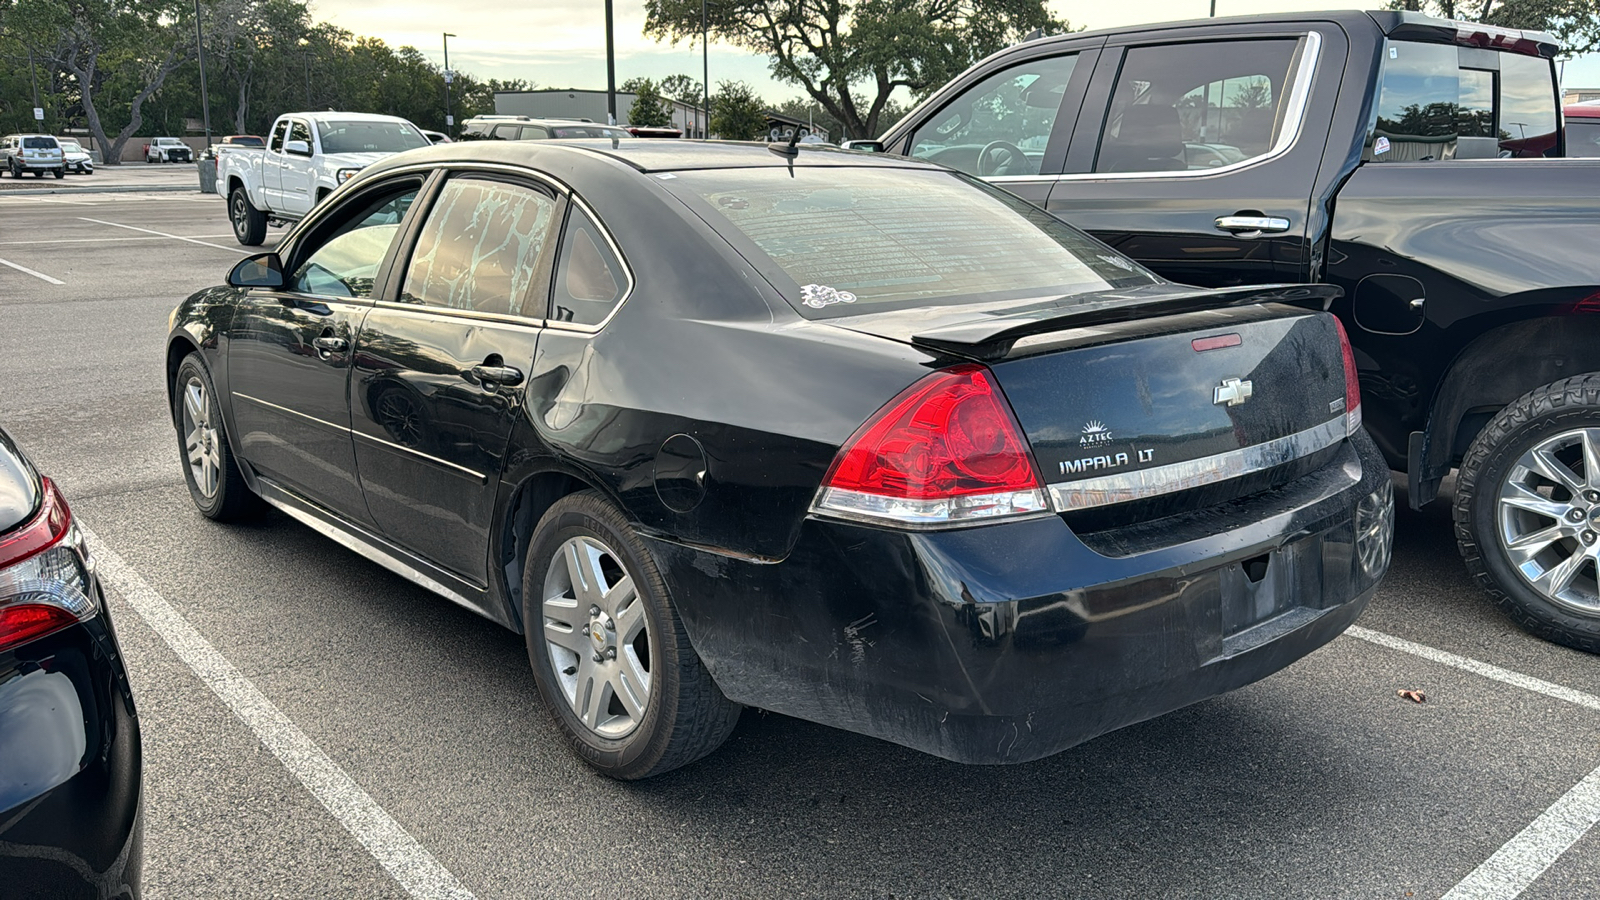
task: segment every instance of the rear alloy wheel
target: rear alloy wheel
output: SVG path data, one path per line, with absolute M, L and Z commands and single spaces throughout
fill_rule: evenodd
M 1541 387 L 1506 406 L 1479 434 L 1461 464 L 1454 509 L 1458 544 L 1469 570 L 1502 609 L 1530 633 L 1579 649 L 1600 653 L 1600 375 L 1587 375 Z
M 265 213 L 254 207 L 243 187 L 237 187 L 230 196 L 230 217 L 237 241 L 244 246 L 257 246 L 264 242 L 267 225 Z
M 175 380 L 174 415 L 186 481 L 195 505 L 203 515 L 216 520 L 228 520 L 240 518 L 254 511 L 257 500 L 245 483 L 228 444 L 211 380 L 198 354 L 192 352 L 181 364 Z
M 594 492 L 585 492 L 562 498 L 543 516 L 530 541 L 522 589 L 526 643 L 541 698 L 578 755 L 603 774 L 623 780 L 641 779 L 674 769 L 711 753 L 723 743 L 736 725 L 741 708 L 724 697 L 690 644 L 648 550 L 636 536 L 624 515 Z

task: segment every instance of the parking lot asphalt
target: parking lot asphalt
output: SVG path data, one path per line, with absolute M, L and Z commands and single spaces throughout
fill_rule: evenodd
M 131 162 L 116 166 L 98 166 L 92 174 L 68 173 L 62 180 L 49 176 L 14 179 L 8 176 L 0 177 L 0 196 L 11 196 L 112 191 L 116 192 L 146 189 L 162 191 L 177 190 L 199 190 L 199 176 L 196 164 L 148 164 L 141 162 Z
M 161 377 L 167 314 L 183 295 L 219 281 L 241 255 L 216 196 L 130 193 L 57 197 L 0 195 L 0 420 L 58 483 L 96 538 L 145 733 L 146 897 L 1317 897 L 1586 898 L 1600 890 L 1600 659 L 1529 638 L 1494 611 L 1469 581 L 1454 548 L 1446 503 L 1399 513 L 1394 567 L 1355 630 L 1286 670 L 1242 690 L 1112 734 L 1040 762 L 1015 767 L 966 767 L 778 715 L 748 709 L 730 743 L 705 761 L 641 784 L 618 784 L 592 774 L 567 752 L 539 702 L 520 637 L 437 598 L 274 512 L 247 526 L 218 526 L 195 513 L 183 484 Z M 1422 705 L 1398 698 L 1398 689 L 1424 691 Z

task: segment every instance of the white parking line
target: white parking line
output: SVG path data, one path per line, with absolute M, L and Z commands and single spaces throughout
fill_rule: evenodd
M 64 282 L 32 269 L 4 259 L 0 259 L 0 264 L 40 279 L 54 285 L 63 285 Z
M 414 898 L 476 900 L 464 886 L 235 667 L 180 614 L 92 531 L 83 529 L 104 581 L 111 585 L 180 658 L 202 680 L 310 792 Z
M 1592 827 L 1600 820 L 1600 768 L 1596 768 L 1441 898 L 1441 900 L 1512 900 L 1525 890 Z
M 246 248 L 236 247 L 230 247 L 214 244 L 204 241 L 143 228 L 85 217 L 77 217 L 81 220 L 113 227 L 116 227 L 163 237 L 228 251 L 244 253 L 253 251 Z
M 131 235 L 124 237 L 120 236 L 116 237 L 64 239 L 25 241 L 0 241 L 0 246 L 22 246 L 110 242 L 149 241 L 165 239 L 165 236 L 152 237 Z M 231 233 L 219 235 L 203 235 L 179 239 L 208 238 L 219 238 L 232 237 Z
M 1600 697 L 1495 666 L 1491 664 L 1458 655 L 1358 626 L 1352 626 L 1346 631 L 1346 635 L 1424 658 L 1445 665 L 1533 692 L 1545 695 L 1600 712 Z

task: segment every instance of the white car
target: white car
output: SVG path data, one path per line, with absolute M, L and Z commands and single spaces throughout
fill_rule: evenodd
M 75 172 L 92 176 L 94 172 L 94 163 L 90 154 L 76 138 L 58 137 L 57 142 L 61 146 L 64 156 L 64 167 L 67 172 Z
M 145 147 L 145 158 L 147 163 L 186 162 L 194 162 L 193 150 L 180 139 L 173 137 L 156 137 Z
M 217 193 L 227 199 L 230 217 L 238 242 L 251 247 L 264 242 L 267 224 L 286 224 L 303 218 L 315 205 L 361 168 L 395 153 L 430 146 L 430 140 L 410 121 L 394 116 L 329 111 L 313 113 L 293 113 L 278 117 L 272 128 L 265 150 L 251 153 L 229 152 L 218 155 Z

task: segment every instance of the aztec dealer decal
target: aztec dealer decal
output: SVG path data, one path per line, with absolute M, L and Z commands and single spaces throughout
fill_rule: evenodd
M 1061 474 L 1081 474 L 1087 472 L 1118 468 L 1129 464 L 1132 460 L 1129 453 L 1119 452 L 1062 461 L 1058 463 Z M 1092 420 L 1083 426 L 1079 444 L 1085 449 L 1102 447 L 1112 442 L 1114 437 L 1110 429 L 1098 420 Z M 1143 465 L 1154 461 L 1154 448 L 1136 449 L 1138 463 Z

